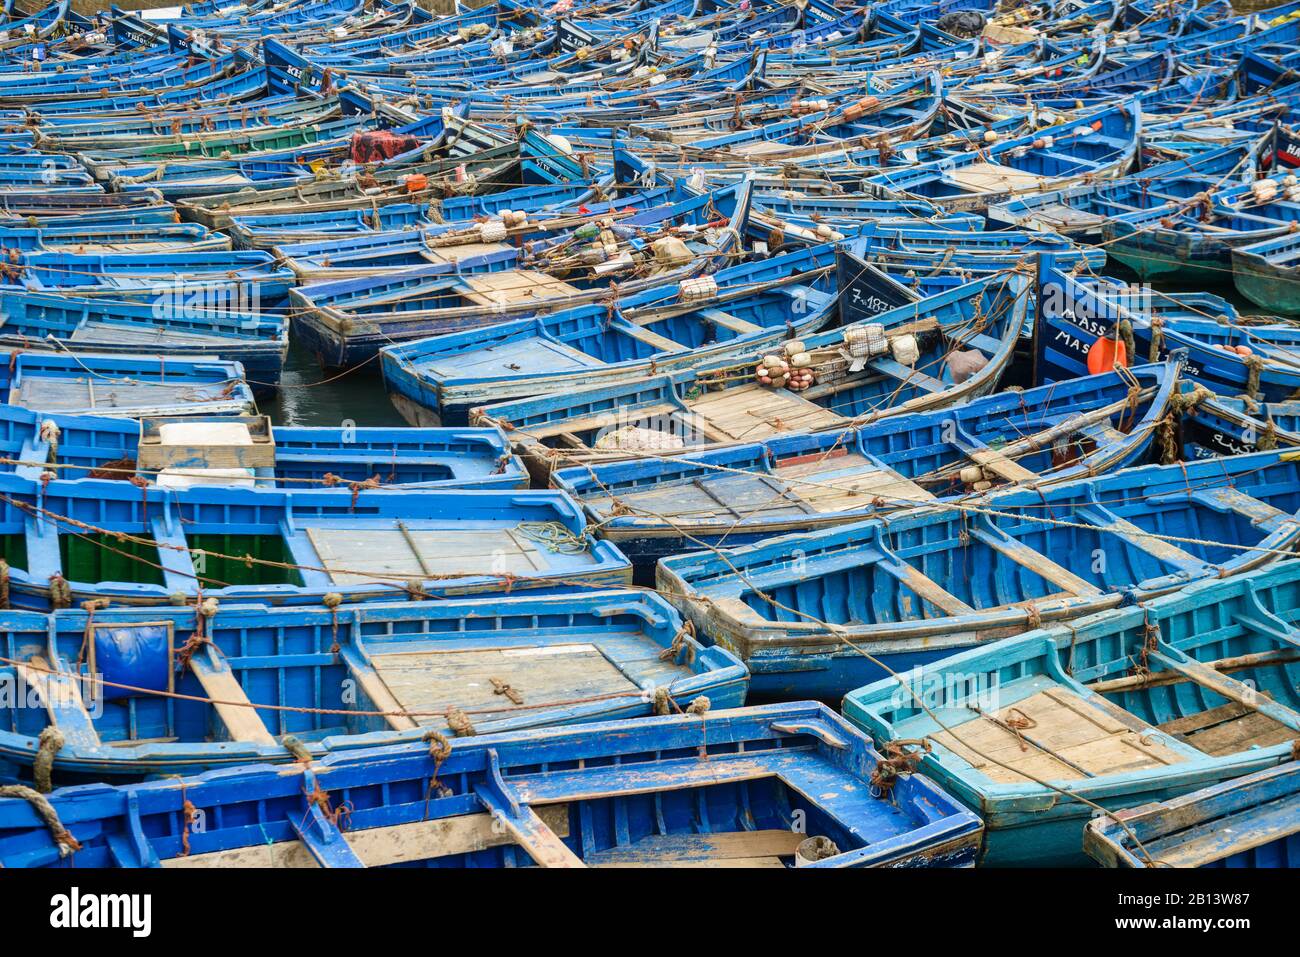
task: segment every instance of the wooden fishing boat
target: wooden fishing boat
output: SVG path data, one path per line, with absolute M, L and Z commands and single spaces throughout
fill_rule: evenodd
M 992 391 L 1009 365 L 1024 328 L 1029 287 L 1026 276 L 1014 273 L 959 286 L 919 302 L 911 302 L 872 316 L 873 331 L 855 326 L 811 335 L 799 341 L 812 363 L 814 383 L 801 391 L 762 382 L 755 366 L 767 361 L 763 355 L 728 360 L 706 367 L 557 395 L 494 404 L 470 411 L 472 423 L 499 426 L 508 433 L 540 482 L 558 468 L 641 457 L 639 450 L 666 454 L 740 442 L 751 442 L 788 432 L 843 430 L 902 413 L 950 406 Z M 955 373 L 949 358 L 958 352 L 979 369 L 965 378 Z
M 243 367 L 237 362 L 189 359 L 182 357 L 141 357 L 87 353 L 65 354 L 20 351 L 8 363 L 0 366 L 0 392 L 9 406 L 53 413 L 137 418 L 156 415 L 193 415 L 250 414 L 256 411 L 253 392 L 244 379 Z
M 80 297 L 62 293 L 9 292 L 0 286 L 0 313 L 7 318 L 0 330 L 0 345 L 12 349 L 46 349 L 76 353 L 82 351 L 130 356 L 175 354 L 179 357 L 214 358 L 241 363 L 254 390 L 265 393 L 278 385 L 288 344 L 288 322 L 285 316 L 241 308 L 245 305 L 224 295 L 211 304 L 182 295 L 167 294 L 153 301 L 137 302 L 99 297 Z
M 1248 576 L 1197 583 L 1173 594 L 1030 633 L 924 666 L 912 675 L 886 678 L 846 696 L 845 715 L 883 745 L 897 739 L 926 740 L 919 766 L 971 806 L 979 806 L 986 825 L 982 863 L 1047 865 L 1085 862 L 1082 837 L 1096 805 L 1115 811 L 1175 799 L 1195 791 L 1292 761 L 1300 726 L 1297 697 L 1294 594 L 1300 563 L 1288 560 Z M 1132 850 L 1144 862 L 1158 855 Z
M 0 406 L 1 447 L 7 459 L 0 467 L 35 479 L 48 470 L 67 480 L 92 478 L 182 488 L 200 484 L 293 490 L 339 486 L 355 488 L 519 488 L 527 486 L 527 474 L 502 434 L 492 429 L 409 429 L 398 431 L 374 428 L 274 427 L 264 416 L 142 416 L 138 423 L 129 419 L 51 413 Z
M 22 251 L 52 251 L 79 254 L 113 254 L 178 253 L 229 250 L 232 242 L 226 237 L 195 224 L 116 224 L 81 227 L 54 224 L 48 226 L 0 228 L 0 248 Z
M 787 866 L 848 867 L 963 866 L 969 864 L 980 835 L 980 820 L 922 776 L 901 774 L 886 795 L 875 796 L 868 778 L 882 759 L 859 733 L 823 705 L 793 704 L 457 739 L 446 749 L 437 740 L 330 756 L 310 764 L 218 770 L 200 776 L 116 787 L 99 784 L 63 789 L 50 798 L 61 833 L 52 835 L 26 800 L 0 799 L 0 859 L 7 868 L 45 866 L 185 867 L 248 866 L 610 866 Z M 210 822 L 202 832 L 183 823 L 186 802 Z M 329 808 L 346 804 L 351 810 L 342 831 L 313 794 Z M 707 820 L 692 809 L 708 805 Z
M 990 220 L 1027 229 L 1054 230 L 1066 235 L 1094 240 L 1101 239 L 1104 224 L 1109 217 L 1171 204 L 1191 202 L 1196 195 L 1254 175 L 1255 165 L 1252 147 L 1247 146 L 1224 146 L 1161 163 L 1120 179 L 1020 197 L 990 205 L 987 211 Z
M 978 502 L 942 503 L 810 533 L 784 536 L 724 551 L 699 552 L 662 559 L 657 570 L 658 587 L 696 624 L 698 634 L 734 651 L 752 669 L 754 692 L 832 698 L 866 682 L 984 644 L 1044 622 L 1068 620 L 1178 589 L 1194 581 L 1243 574 L 1290 552 L 1300 540 L 1295 453 L 1276 452 L 1168 466 L 1148 466 L 1038 489 L 995 491 Z
M 185 217 L 215 229 L 228 227 L 233 216 L 352 209 L 370 211 L 391 202 L 410 203 L 442 198 L 443 193 L 490 189 L 496 184 L 545 179 L 538 174 L 558 151 L 526 136 L 522 144 L 489 131 L 483 137 L 482 149 L 477 148 L 478 130 L 471 135 L 460 135 L 447 157 L 387 168 L 381 165 L 366 176 L 355 175 L 259 189 L 238 188 L 214 194 L 189 197 L 176 204 Z M 573 169 L 581 179 L 581 169 L 573 162 Z
M 538 209 L 536 200 L 526 200 L 513 210 L 502 201 L 489 218 L 477 209 L 461 221 L 449 219 L 450 209 L 440 208 L 441 222 L 412 229 L 404 224 L 351 236 L 330 236 L 325 239 L 281 244 L 274 247 L 275 256 L 292 271 L 301 285 L 325 284 L 352 278 L 392 275 L 427 265 L 454 263 L 462 272 L 476 272 L 476 261 L 495 252 L 509 251 L 511 246 L 527 249 L 578 245 L 571 232 L 591 223 L 608 219 L 627 238 L 634 230 L 662 218 L 673 219 L 662 207 L 688 202 L 694 195 L 681 188 L 656 186 L 643 190 L 623 190 L 618 196 L 600 200 L 590 198 L 567 207 Z
M 1132 361 L 1135 354 L 1155 361 L 1166 357 L 1174 350 L 1186 351 L 1185 375 L 1224 396 L 1245 395 L 1257 401 L 1274 402 L 1289 399 L 1300 386 L 1300 367 L 1295 358 L 1300 347 L 1300 330 L 1288 323 L 1244 322 L 1224 299 L 1210 294 L 1165 293 L 1146 286 L 1136 287 L 1108 280 L 1081 280 L 1054 268 L 1048 256 L 1040 264 L 1036 356 L 1038 376 L 1044 381 L 1062 381 L 1094 368 Z
M 99 598 L 126 605 L 162 605 L 202 597 L 269 604 L 319 604 L 330 594 L 347 601 L 480 594 L 624 584 L 630 573 L 630 563 L 609 543 L 591 540 L 580 509 L 563 493 L 465 489 L 389 490 L 361 484 L 276 490 L 203 485 L 181 488 L 88 478 L 45 482 L 15 473 L 0 473 L 1 540 L 8 571 L 11 606 L 38 609 Z
M 587 221 L 531 253 L 488 239 L 489 248 L 468 259 L 425 266 L 394 274 L 317 284 L 291 290 L 295 335 L 325 368 L 348 367 L 375 357 L 381 347 L 440 333 L 494 325 L 508 319 L 593 302 L 610 296 L 612 283 L 624 294 L 682 282 L 718 267 L 739 248 L 749 208 L 750 187 L 747 182 L 632 215 L 613 222 Z M 475 235 L 490 237 L 494 232 L 479 231 Z
M 624 591 L 599 591 L 561 596 L 373 604 L 347 609 L 225 606 L 204 620 L 190 609 L 76 612 L 0 612 L 0 629 L 9 661 L 3 672 L 5 682 L 23 682 L 48 702 L 48 709 L 19 708 L 0 732 L 0 756 L 12 765 L 31 767 L 39 752 L 36 742 L 46 726 L 57 728 L 66 741 L 54 756 L 54 780 L 59 783 L 171 775 L 256 762 L 282 763 L 404 742 L 420 742 L 432 731 L 451 737 L 637 717 L 684 708 L 702 694 L 718 709 L 743 705 L 749 675 L 727 651 L 698 645 L 669 605 L 655 595 Z M 191 656 L 183 650 L 196 635 L 206 648 Z M 469 724 L 450 718 L 456 708 Z
M 868 177 L 862 183 L 870 195 L 878 197 L 921 197 L 942 205 L 947 210 L 976 210 L 1023 195 L 1065 188 L 1083 182 L 1125 175 L 1135 159 L 1141 127 L 1141 114 L 1124 107 L 1115 107 L 1049 127 L 1023 137 L 1000 141 L 985 149 L 976 147 L 965 155 Z
M 1094 818 L 1084 829 L 1084 851 L 1105 867 L 1294 868 L 1300 853 L 1300 764 L 1290 762 L 1167 800 Z
M 553 473 L 551 483 L 579 500 L 601 535 L 639 565 L 704 547 L 739 547 L 775 535 L 857 521 L 877 513 L 959 499 L 1003 485 L 1031 485 L 1036 488 L 1143 463 L 1178 390 L 1178 362 L 1168 363 L 974 399 L 955 408 L 895 416 L 854 428 L 778 435 L 765 440 L 669 457 L 651 456 L 608 464 L 597 462 Z
M 708 277 L 650 289 L 621 298 L 613 306 L 589 305 L 386 347 L 379 352 L 386 387 L 396 408 L 412 425 L 458 424 L 467 421 L 469 409 L 481 405 L 536 396 L 569 394 L 604 383 L 632 381 L 657 373 L 699 367 L 727 356 L 778 348 L 783 340 L 816 331 L 833 322 L 837 314 L 831 273 L 836 255 L 834 247 L 824 244 L 792 253 L 721 269 Z
M 1257 403 L 1247 398 L 1229 398 L 1217 396 L 1206 396 L 1188 406 L 1181 416 L 1182 441 L 1184 445 L 1184 459 L 1247 454 L 1258 451 L 1300 446 L 1300 402 Z M 1187 391 L 1193 385 L 1186 381 L 1182 387 Z
M 540 185 L 418 202 L 378 202 L 372 209 L 345 209 L 313 211 L 309 205 L 295 213 L 246 214 L 232 217 L 228 231 L 239 248 L 269 249 L 307 243 L 321 243 L 346 237 L 388 230 L 422 229 L 448 223 L 470 223 L 478 217 L 499 215 L 503 210 L 530 212 L 599 205 L 601 193 L 615 191 L 612 175 L 593 182 Z M 662 188 L 666 197 L 669 188 Z
M 65 292 L 78 296 L 100 296 L 129 300 L 170 298 L 195 302 L 198 307 L 210 311 L 224 298 L 252 309 L 284 309 L 294 276 L 267 253 L 256 251 L 226 251 L 218 253 L 81 254 L 65 252 L 39 252 L 25 254 L 17 268 L 20 272 L 17 282 L 32 292 Z

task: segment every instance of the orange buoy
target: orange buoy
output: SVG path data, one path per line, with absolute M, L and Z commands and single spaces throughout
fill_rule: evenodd
M 1113 370 L 1116 366 L 1127 367 L 1128 363 L 1125 342 L 1121 339 L 1102 336 L 1089 349 L 1087 357 L 1087 366 L 1089 373 L 1094 375 Z

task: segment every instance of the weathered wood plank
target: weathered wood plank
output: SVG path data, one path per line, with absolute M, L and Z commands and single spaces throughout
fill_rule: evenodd
M 206 696 L 213 700 L 213 707 L 233 741 L 270 745 L 277 743 L 258 714 L 231 670 L 223 661 L 215 665 L 200 652 L 190 660 L 190 667 L 203 689 Z
M 54 674 L 49 673 L 50 666 L 43 658 L 33 657 L 30 661 L 31 667 L 16 664 L 15 671 L 29 687 L 36 690 L 52 724 L 65 736 L 65 746 L 81 749 L 93 749 L 101 744 L 100 738 L 83 700 L 77 679 L 73 675 L 60 673 Z
M 377 867 L 471 853 L 513 842 L 511 835 L 499 825 L 495 826 L 490 813 L 477 813 L 457 817 L 345 832 L 352 849 L 367 867 Z M 162 862 L 165 868 L 215 868 L 238 867 L 312 868 L 319 866 L 307 848 L 300 841 L 285 841 L 171 858 Z M 559 837 L 568 837 L 568 805 L 558 804 L 538 809 L 538 814 Z

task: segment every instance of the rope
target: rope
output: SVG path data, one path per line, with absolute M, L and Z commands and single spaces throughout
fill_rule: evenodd
M 670 645 L 659 653 L 660 660 L 689 665 L 693 664 L 695 659 L 695 652 L 693 644 L 690 639 L 694 639 L 695 635 L 694 624 L 689 620 L 685 620 L 681 628 L 677 631 Z M 684 662 L 680 660 L 684 654 Z
M 453 706 L 448 709 L 445 716 L 449 728 L 459 737 L 475 736 L 477 733 L 466 712 L 460 708 Z
M 58 850 L 60 858 L 64 858 L 81 849 L 82 845 L 63 825 L 54 807 L 44 795 L 23 785 L 0 785 L 0 798 L 17 798 L 27 801 L 46 826 Z
M 930 741 L 926 739 L 899 739 L 886 742 L 884 746 L 884 755 L 877 763 L 870 777 L 870 783 L 876 797 L 889 797 L 900 775 L 915 773 L 922 758 L 931 752 L 932 748 Z
M 36 790 L 44 795 L 53 791 L 52 773 L 55 756 L 65 746 L 65 736 L 55 725 L 49 725 L 41 731 L 38 737 L 38 746 L 33 765 L 33 776 Z

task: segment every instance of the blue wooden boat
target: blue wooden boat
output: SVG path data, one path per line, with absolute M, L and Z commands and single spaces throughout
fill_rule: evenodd
M 278 385 L 288 343 L 288 324 L 286 316 L 246 310 L 223 293 L 214 304 L 206 305 L 200 293 L 197 301 L 185 295 L 168 295 L 147 303 L 98 297 L 79 297 L 65 294 L 0 290 L 0 313 L 7 317 L 0 331 L 0 345 L 12 349 L 44 348 L 72 352 L 85 351 L 129 356 L 177 354 L 189 358 L 217 358 L 241 363 L 254 390 L 265 393 Z
M 1300 330 L 1288 323 L 1250 323 L 1240 320 L 1232 306 L 1215 295 L 1166 293 L 1106 280 L 1080 280 L 1059 270 L 1045 257 L 1041 264 L 1038 303 L 1037 374 L 1044 381 L 1061 381 L 1087 372 L 1090 362 L 1113 362 L 1122 352 L 1125 363 L 1139 357 L 1158 361 L 1177 349 L 1186 351 L 1186 376 L 1225 396 L 1243 395 L 1265 403 L 1287 400 L 1300 386 L 1300 367 L 1295 364 L 1296 349 L 1300 346 Z
M 600 195 L 614 185 L 613 175 L 594 182 L 563 183 L 552 185 L 534 185 L 479 195 L 457 196 L 422 203 L 394 202 L 377 203 L 372 209 L 331 209 L 313 212 L 309 210 L 292 213 L 238 215 L 232 217 L 229 230 L 238 247 L 268 249 L 305 243 L 329 241 L 359 234 L 400 229 L 421 229 L 447 223 L 467 223 L 480 216 L 495 216 L 505 209 L 528 212 L 598 206 Z
M 1296 668 L 1296 591 L 1300 562 L 1286 561 L 1244 577 L 1196 583 L 1172 594 L 964 652 L 906 675 L 885 678 L 846 696 L 844 714 L 883 746 L 894 740 L 926 740 L 919 767 L 980 812 L 987 826 L 980 860 L 986 864 L 1047 866 L 1084 863 L 1083 832 L 1097 805 L 1112 811 L 1161 802 L 1292 761 L 1300 720 Z
M 1020 197 L 991 205 L 987 211 L 989 220 L 1028 229 L 1055 230 L 1066 235 L 1096 240 L 1101 238 L 1103 225 L 1109 217 L 1173 203 L 1188 203 L 1198 194 L 1254 175 L 1255 166 L 1250 146 L 1224 146 L 1161 163 L 1120 179 Z
M 247 414 L 256 411 L 252 388 L 244 381 L 243 367 L 240 363 L 167 357 L 138 357 L 78 352 L 74 354 L 21 351 L 13 355 L 10 362 L 0 366 L 0 392 L 9 406 L 51 413 L 104 416 L 191 415 Z
M 35 227 L 0 227 L 0 249 L 21 251 L 59 251 L 77 254 L 170 252 L 177 253 L 229 250 L 232 243 L 228 238 L 193 223 L 159 224 L 115 224 L 81 227 L 55 224 Z
M 1300 492 L 1293 452 L 1277 452 L 1175 465 L 1131 468 L 1116 474 L 1035 489 L 993 492 L 981 501 L 895 512 L 889 516 L 804 534 L 787 535 L 720 552 L 699 552 L 662 559 L 657 570 L 658 587 L 696 624 L 698 634 L 735 652 L 751 668 L 754 692 L 831 698 L 892 671 L 901 672 L 1046 622 L 1069 620 L 1178 589 L 1193 581 L 1240 575 L 1289 552 L 1300 540 Z
M 847 430 L 783 434 L 758 442 L 736 444 L 698 453 L 586 465 L 553 473 L 550 483 L 578 499 L 602 537 L 617 544 L 633 563 L 644 564 L 703 547 L 737 547 L 790 531 L 805 531 L 860 520 L 873 514 L 955 500 L 1004 485 L 1032 485 L 1036 488 L 1144 463 L 1158 424 L 1170 413 L 1172 397 L 1178 394 L 1177 360 L 1161 365 L 1139 367 L 1124 376 L 1109 373 L 1044 387 L 977 398 L 955 408 L 895 416 Z
M 162 222 L 173 223 L 170 207 L 164 207 L 155 197 L 94 192 L 51 192 L 28 190 L 24 191 L 7 191 L 0 193 L 0 209 L 6 217 L 5 227 L 28 225 L 28 217 L 34 217 L 39 221 L 72 217 L 71 222 L 77 224 L 77 217 L 88 215 L 128 214 L 148 209 L 167 208 L 167 214 Z M 7 220 L 13 217 L 21 218 L 22 222 L 11 223 Z M 127 218 L 119 221 L 128 223 L 134 221 Z M 159 222 L 150 219 L 143 222 Z
M 639 213 L 613 223 L 585 222 L 528 252 L 488 239 L 489 249 L 469 259 L 434 264 L 392 274 L 299 287 L 291 291 L 295 334 L 325 367 L 348 367 L 374 357 L 382 347 L 439 333 L 490 326 L 508 319 L 589 303 L 609 296 L 613 282 L 622 294 L 675 284 L 719 268 L 738 248 L 749 209 L 750 186 L 747 182 Z M 479 230 L 474 239 L 495 235 Z
M 918 196 L 939 203 L 947 210 L 978 210 L 1021 194 L 1065 188 L 1083 182 L 1126 174 L 1135 159 L 1141 126 L 1140 114 L 1124 107 L 1115 107 L 1042 129 L 1038 133 L 994 143 L 987 150 L 976 148 L 961 156 L 867 177 L 862 183 L 870 196 Z
M 133 226 L 174 224 L 177 218 L 175 210 L 170 204 L 157 203 L 148 205 L 80 209 L 76 207 L 46 209 L 33 203 L 38 212 L 19 215 L 21 208 L 29 205 L 28 194 L 21 194 L 21 198 L 12 206 L 8 207 L 0 199 L 0 210 L 12 209 L 9 213 L 0 212 L 0 226 L 7 228 L 17 228 L 28 226 L 33 222 L 46 225 L 60 224 L 77 228 L 114 225 L 129 225 Z M 122 194 L 101 194 L 105 196 Z
M 784 339 L 818 331 L 836 320 L 834 285 L 830 275 L 836 254 L 833 246 L 824 244 L 783 255 L 720 269 L 703 282 L 691 280 L 634 293 L 609 305 L 589 305 L 386 347 L 379 352 L 385 385 L 396 408 L 414 425 L 461 424 L 472 407 L 534 396 L 563 395 L 605 383 L 638 380 L 653 374 L 699 367 L 726 357 L 776 349 Z
M 868 781 L 882 758 L 859 733 L 823 705 L 793 704 L 457 739 L 446 749 L 438 740 L 329 756 L 309 765 L 218 770 L 199 776 L 127 786 L 86 785 L 50 795 L 60 833 L 52 834 L 24 799 L 0 799 L 0 861 L 7 867 L 381 866 L 397 864 L 432 866 L 773 866 L 862 867 L 966 866 L 979 842 L 980 820 L 922 776 L 904 774 L 880 797 Z M 186 805 L 205 815 L 203 831 L 185 824 Z M 408 843 L 432 828 L 433 843 Z M 334 806 L 350 810 L 335 823 Z
M 40 753 L 36 742 L 47 725 L 64 734 L 64 744 L 53 757 L 54 781 L 61 783 L 179 774 L 257 762 L 285 762 L 424 739 L 431 730 L 452 737 L 678 712 L 702 694 L 718 709 L 743 705 L 749 675 L 727 651 L 698 645 L 666 602 L 652 594 L 601 590 L 561 596 L 375 604 L 343 609 L 225 606 L 201 624 L 192 609 L 131 611 L 0 612 L 5 682 L 24 682 L 47 707 L 9 709 L 0 736 L 0 760 L 29 769 Z M 455 731 L 448 724 L 450 709 L 458 709 L 471 723 Z M 193 656 L 183 650 L 196 635 L 206 646 Z
M 464 273 L 476 271 L 475 260 L 513 246 L 527 249 L 576 244 L 572 232 L 586 224 L 618 219 L 619 239 L 641 234 L 649 224 L 671 216 L 664 207 L 687 202 L 693 195 L 680 187 L 654 186 L 644 190 L 629 190 L 602 200 L 592 198 L 564 207 L 539 208 L 539 202 L 552 198 L 543 194 L 527 200 L 518 194 L 504 198 L 488 217 L 479 209 L 470 209 L 464 219 L 454 220 L 456 210 L 439 207 L 440 223 L 414 228 L 404 224 L 351 236 L 332 235 L 322 240 L 284 243 L 273 247 L 276 255 L 304 285 L 323 284 L 351 278 L 393 274 L 432 264 L 455 262 Z M 513 210 L 505 203 L 510 199 L 522 200 Z M 380 214 L 373 210 L 369 214 L 373 222 Z
M 586 389 L 572 393 L 503 402 L 471 410 L 471 422 L 504 428 L 524 456 L 533 474 L 542 482 L 557 468 L 640 457 L 647 450 L 659 455 L 712 446 L 757 441 L 786 432 L 843 430 L 902 413 L 950 406 L 993 391 L 1011 361 L 1025 325 L 1028 291 L 1027 277 L 1015 272 L 958 286 L 921 301 L 909 302 L 871 317 L 872 332 L 858 324 L 797 339 L 811 363 L 814 383 L 800 392 L 760 378 L 756 367 L 769 361 L 763 354 L 724 360 L 706 367 Z M 948 357 L 958 351 L 974 364 L 987 360 L 966 378 L 956 374 Z
M 1231 398 L 1216 395 L 1202 397 L 1183 411 L 1181 425 L 1185 459 L 1238 455 L 1267 450 L 1300 446 L 1300 402 L 1292 401 L 1258 403 L 1245 397 Z M 1185 381 L 1183 388 L 1188 391 L 1193 384 Z
M 227 251 L 216 253 L 79 254 L 64 252 L 40 252 L 23 255 L 16 282 L 32 292 L 64 292 L 78 296 L 101 296 L 130 300 L 169 298 L 195 302 L 203 310 L 211 310 L 222 298 L 250 309 L 282 309 L 286 305 L 289 288 L 293 285 L 293 273 L 277 264 L 270 254 L 258 251 Z
M 347 601 L 480 594 L 624 584 L 631 566 L 612 544 L 591 540 L 580 509 L 563 493 L 463 489 L 389 490 L 362 486 L 275 490 L 214 486 L 177 488 L 89 478 L 43 482 L 17 473 L 0 473 L 3 508 L 0 531 L 12 605 L 37 609 L 100 598 L 127 605 L 156 605 L 203 598 L 271 604 L 319 604 L 330 594 Z
M 870 223 L 861 225 L 843 248 L 863 262 L 872 262 L 894 272 L 912 271 L 934 273 L 950 272 L 964 278 L 1003 272 L 1021 262 L 1041 254 L 1051 255 L 1061 269 L 1098 269 L 1105 265 L 1106 254 L 1103 248 L 1083 248 L 1052 232 L 1032 232 L 1020 230 L 974 231 L 939 229 L 907 224 Z
M 465 191 L 469 183 L 483 190 L 508 185 L 554 184 L 558 182 L 589 181 L 580 164 L 541 135 L 530 131 L 517 140 L 500 132 L 466 122 L 453 114 L 443 120 L 449 145 L 444 156 L 421 162 L 380 164 L 363 176 L 357 173 L 271 188 L 269 183 L 257 188 L 188 197 L 177 204 L 185 217 L 215 228 L 226 228 L 235 216 L 357 209 L 372 213 L 390 203 L 422 202 Z
M 1 447 L 10 461 L 0 467 L 36 479 L 46 469 L 66 480 L 93 478 L 183 488 L 196 484 L 301 490 L 338 486 L 354 488 L 526 488 L 528 476 L 503 435 L 492 429 L 405 429 L 301 427 L 272 427 L 264 416 L 147 416 L 138 423 L 129 419 L 51 413 L 0 406 Z
M 1300 764 L 1290 762 L 1161 802 L 1115 812 L 1095 818 L 1084 828 L 1084 851 L 1105 867 L 1294 868 L 1300 860 Z

